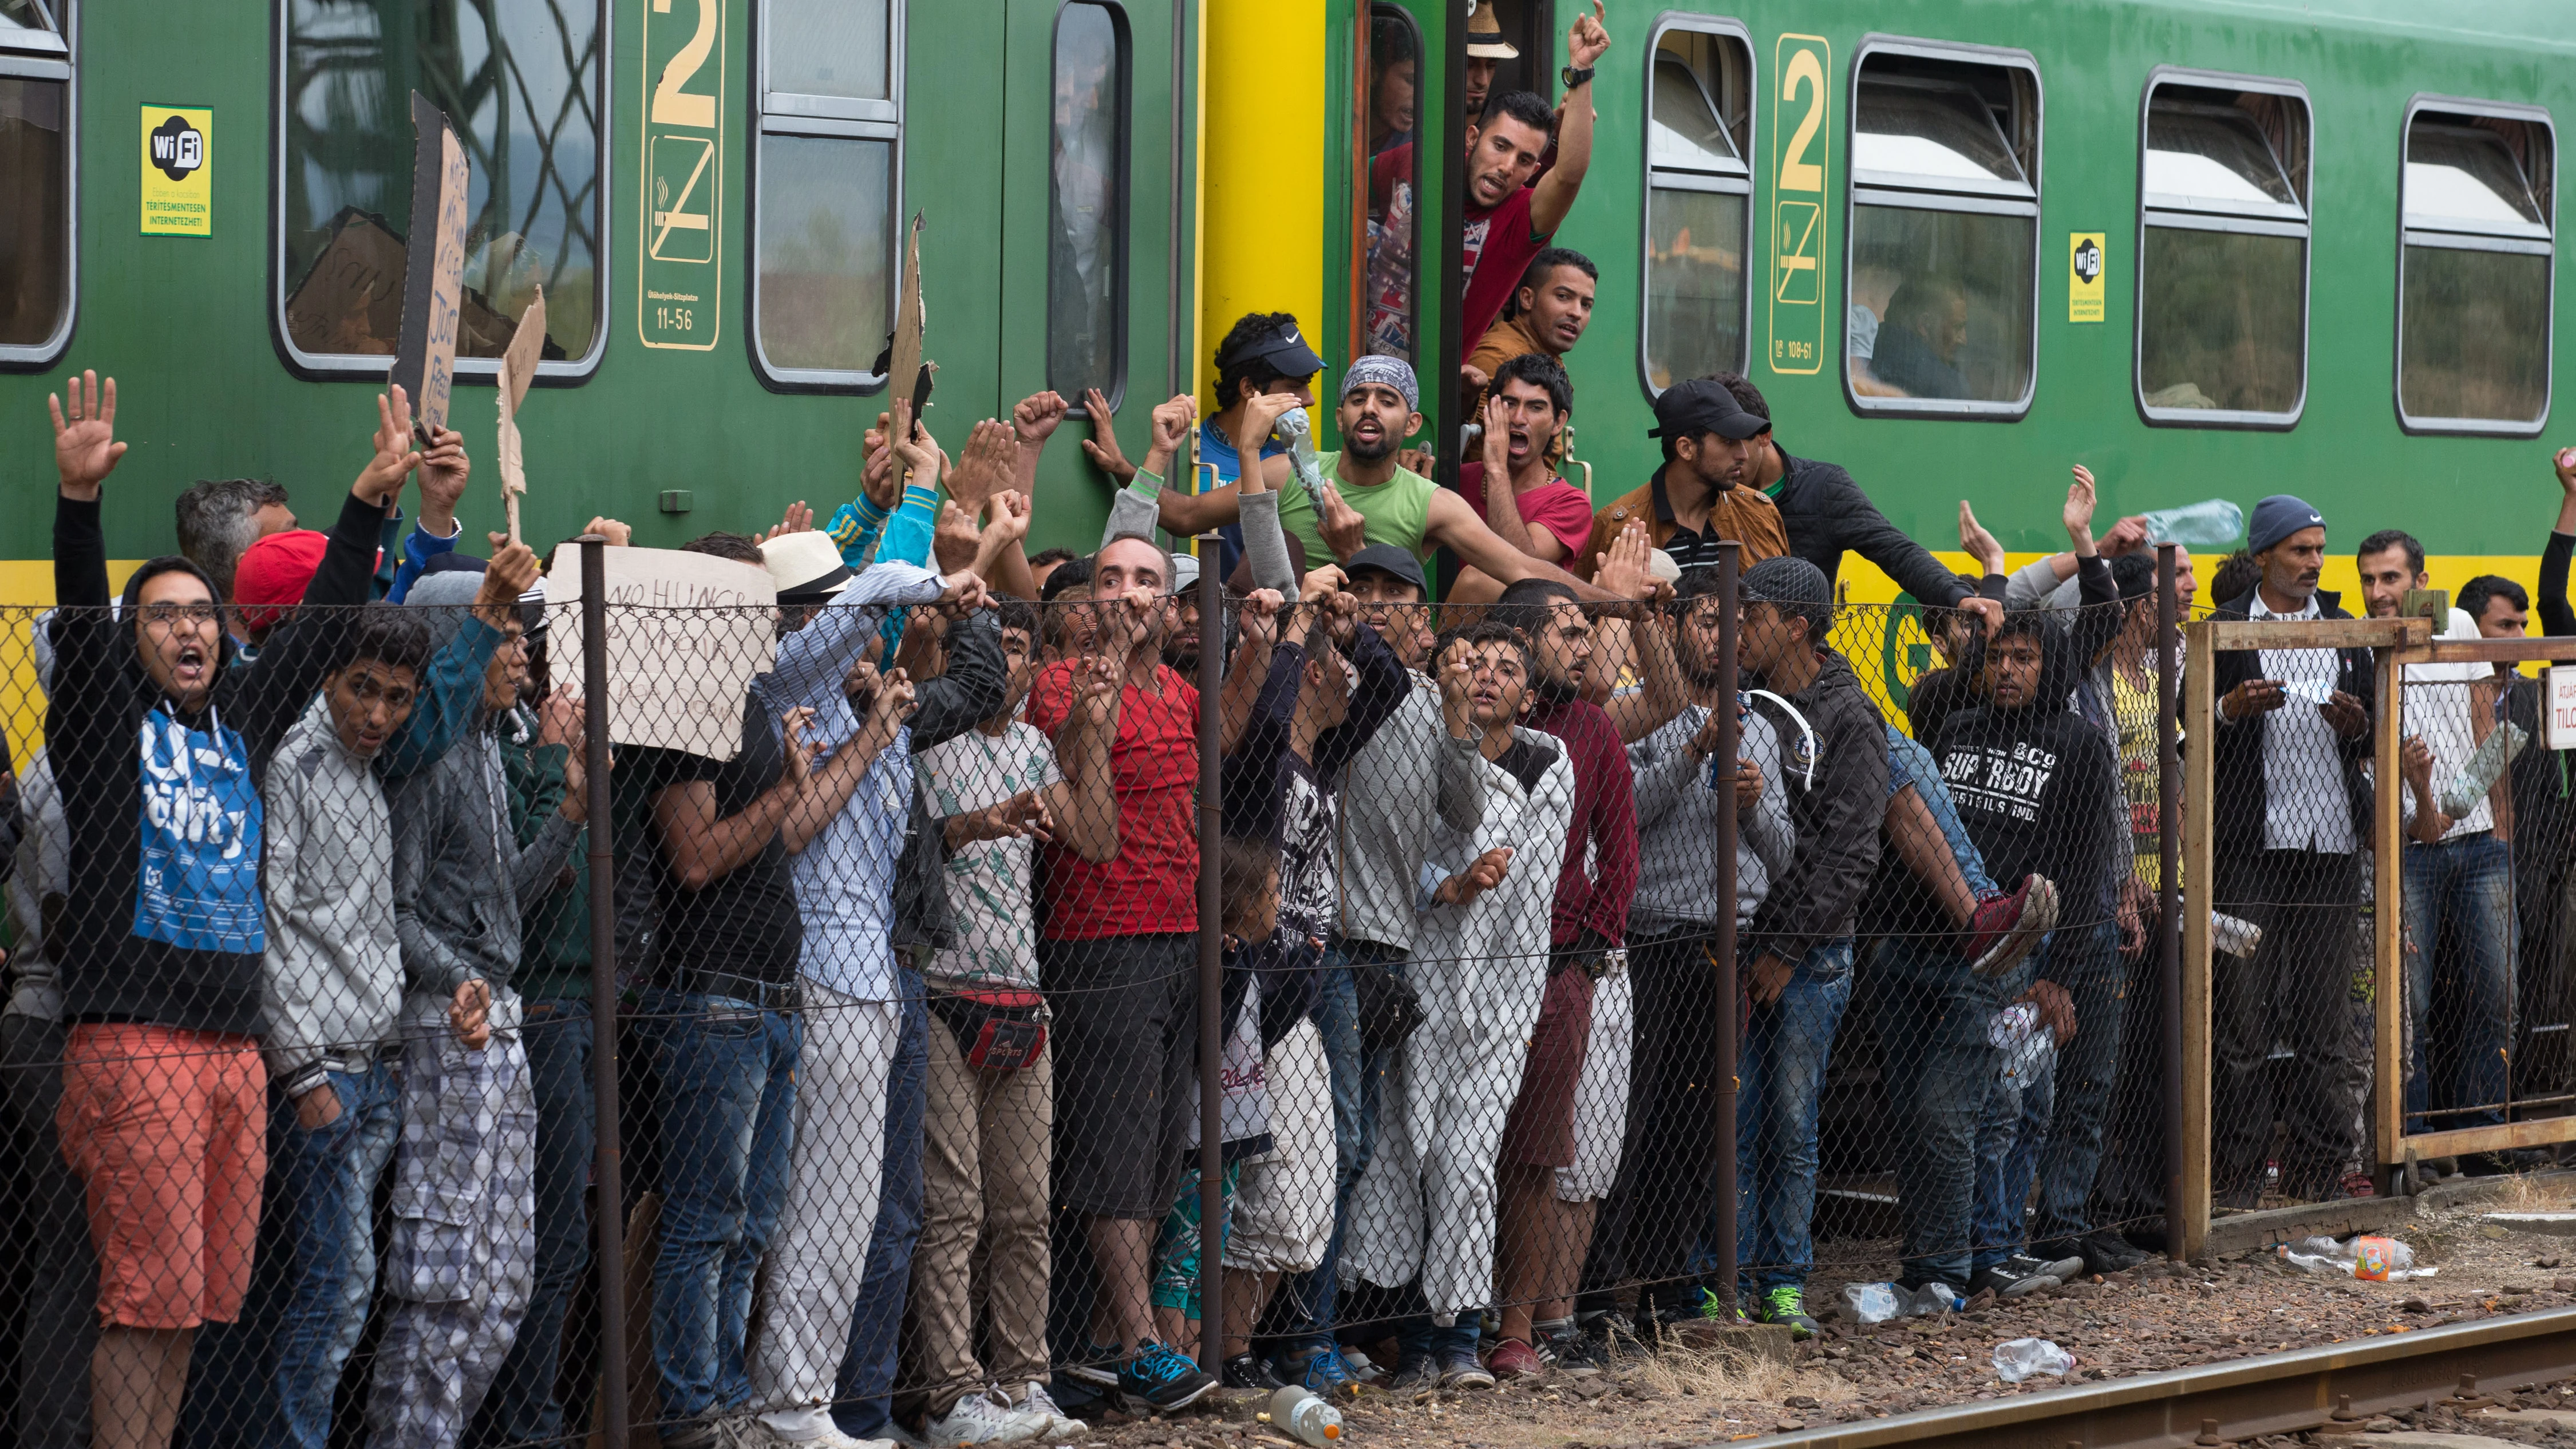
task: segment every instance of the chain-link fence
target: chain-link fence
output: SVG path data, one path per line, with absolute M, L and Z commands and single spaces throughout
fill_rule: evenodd
M 1865 607 L 1698 574 L 1634 617 L 1550 602 L 1435 611 L 1391 574 L 1285 608 L 1165 589 L 1173 561 L 1129 546 L 1049 603 L 966 609 L 939 575 L 887 564 L 745 605 L 757 556 L 697 555 L 657 572 L 561 554 L 539 604 L 466 573 L 426 577 L 406 603 L 251 619 L 134 586 L 126 606 L 0 616 L 0 707 L 12 758 L 5 1264 L 0 1301 L 17 1445 L 86 1444 L 94 1411 L 210 1444 L 662 1442 L 920 1435 L 935 1443 L 1062 1440 L 1085 1415 L 1176 1407 L 1218 1387 L 1472 1384 L 1579 1369 L 1749 1315 L 1800 1330 L 1845 1281 L 2016 1295 L 2166 1247 L 2182 892 L 2212 881 L 2213 997 L 2211 1192 L 2222 1207 L 2325 1195 L 2369 1167 L 2370 997 L 2368 753 L 2325 692 L 2316 780 L 2214 726 L 2215 863 L 2176 869 L 2173 671 L 2154 593 L 2001 614 Z M 2296 691 L 2308 676 L 2261 650 L 2216 665 Z M 2485 1050 L 2439 1012 L 2428 1055 Z M 2335 664 L 2377 700 L 2368 651 Z M 2513 1076 L 2516 1113 L 2561 1090 Z

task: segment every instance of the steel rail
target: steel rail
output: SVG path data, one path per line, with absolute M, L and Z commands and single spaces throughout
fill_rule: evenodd
M 1899 1444 L 1954 1449 L 2174 1449 L 2323 1427 L 2342 1409 L 2356 1420 L 2451 1397 L 2468 1375 L 2489 1392 L 2576 1376 L 2576 1308 L 2479 1321 L 2116 1380 L 2098 1385 L 1968 1404 L 1737 1441 L 1748 1449 L 1860 1449 Z

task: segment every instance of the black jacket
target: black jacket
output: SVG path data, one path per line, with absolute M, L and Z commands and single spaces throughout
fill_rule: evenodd
M 253 1035 L 263 1032 L 261 952 L 193 948 L 137 934 L 145 795 L 138 741 L 149 714 L 166 704 L 137 655 L 137 606 L 144 582 L 167 572 L 204 573 L 177 556 L 150 560 L 128 580 L 119 616 L 111 619 L 100 503 L 58 499 L 53 542 L 57 613 L 51 630 L 56 662 L 45 724 L 65 819 L 80 823 L 70 838 L 70 887 L 61 931 L 48 934 L 48 950 L 60 964 L 66 1019 L 116 1019 L 200 1031 Z M 333 663 L 344 618 L 310 611 L 274 631 L 254 661 L 235 667 L 222 643 L 206 712 L 172 717 L 189 729 L 215 725 L 242 737 L 254 783 Z M 308 605 L 362 605 L 369 597 L 382 511 L 351 494 L 302 601 Z M 257 860 L 261 840 L 254 822 L 244 822 L 239 844 Z
M 1849 473 L 1839 465 L 1791 456 L 1774 442 L 1785 471 L 1772 494 L 1793 553 L 1818 567 L 1830 581 L 1836 578 L 1844 551 L 1857 552 L 1884 571 L 1919 604 L 1952 607 L 1975 591 L 1970 585 L 1883 517 Z
M 1813 787 L 1808 786 L 1803 765 L 1804 731 L 1764 699 L 1753 704 L 1772 718 L 1781 740 L 1795 843 L 1790 865 L 1772 883 L 1750 926 L 1750 943 L 1794 962 L 1817 945 L 1853 934 L 1859 904 L 1877 868 L 1889 775 L 1886 723 L 1842 657 L 1829 649 L 1820 651 L 1821 671 L 1805 690 L 1786 696 L 1816 733 Z
M 2265 820 L 2277 809 L 2298 809 L 2294 802 L 2275 802 L 2268 799 L 2262 751 L 2272 713 L 2265 712 L 2231 724 L 2221 714 L 2212 746 L 2216 804 L 2213 849 L 2217 857 L 2245 861 L 2264 851 Z M 2359 737 L 2337 741 L 2355 842 L 2366 847 L 2370 837 L 2371 793 L 2363 770 L 2371 755 L 2371 730 L 2365 730 Z M 2372 650 L 2358 647 L 2339 650 L 2338 689 L 2357 700 L 2365 712 L 2375 714 L 2376 691 Z M 2212 687 L 2219 698 L 2246 680 L 2262 677 L 2259 650 L 2235 650 L 2216 653 Z M 2250 617 L 2254 590 L 2216 610 L 2212 619 L 2241 621 Z M 2353 618 L 2339 607 L 2339 593 L 2321 590 L 2315 595 L 2323 619 Z M 2310 707 L 2294 700 L 2283 709 Z

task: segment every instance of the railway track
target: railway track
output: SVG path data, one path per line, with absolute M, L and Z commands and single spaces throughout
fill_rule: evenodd
M 1895 1444 L 1942 1449 L 2152 1449 L 2220 1443 L 2323 1427 L 2343 1412 L 2351 1423 L 2394 1409 L 2419 1407 L 2461 1392 L 2464 1378 L 2497 1390 L 2576 1376 L 2576 1309 L 2561 1309 L 2172 1371 L 2029 1396 L 1955 1406 L 1744 1441 L 1747 1449 L 1866 1449 Z

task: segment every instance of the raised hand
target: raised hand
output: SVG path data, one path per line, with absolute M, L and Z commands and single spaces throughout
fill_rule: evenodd
M 1319 511 L 1318 530 L 1327 546 L 1338 560 L 1346 561 L 1369 545 L 1366 538 L 1366 518 L 1344 500 L 1328 476 L 1317 502 Z
M 942 576 L 943 591 L 937 602 L 957 615 L 990 606 L 989 592 L 983 577 L 971 570 L 956 570 Z
M 801 499 L 787 506 L 778 525 L 755 535 L 754 542 L 764 544 L 776 538 L 797 532 L 814 531 L 812 509 Z
M 1344 588 L 1348 577 L 1339 565 L 1327 564 L 1311 570 L 1301 579 L 1299 590 L 1301 601 L 1317 601 Z
M 598 535 L 605 539 L 608 546 L 622 547 L 630 545 L 632 531 L 631 526 L 623 522 L 603 516 L 594 516 L 584 528 L 585 533 Z
M 449 428 L 436 433 L 432 446 L 422 455 L 419 471 L 421 494 L 420 526 L 428 533 L 443 537 L 455 532 L 455 507 L 466 491 L 470 474 L 470 462 L 461 433 Z
M 545 697 L 540 708 L 539 743 L 543 745 L 564 745 L 578 751 L 585 738 L 586 707 L 579 690 L 570 683 L 558 687 Z
M 1472 714 L 1472 669 L 1466 648 L 1453 647 L 1437 661 L 1437 681 L 1446 728 L 1452 738 L 1464 739 L 1474 733 Z
M 2148 521 L 2144 515 L 2132 515 L 2119 520 L 2097 541 L 2096 550 L 2099 555 L 2107 559 L 2121 556 L 2146 546 L 2148 541 Z
M 1651 571 L 1651 533 L 1643 518 L 1631 518 L 1600 558 L 1595 573 L 1595 584 L 1604 591 L 1629 600 L 1642 601 L 1654 597 L 1656 582 Z
M 389 508 L 400 493 L 406 479 L 422 463 L 422 455 L 412 449 L 412 422 L 407 392 L 397 384 L 376 398 L 380 424 L 374 436 L 374 456 L 352 486 L 354 495 L 376 506 Z
M 504 534 L 491 533 L 486 536 L 493 551 L 474 602 L 475 616 L 497 632 L 505 629 L 518 615 L 520 599 L 540 575 L 539 560 L 527 543 L 511 543 Z
M 894 453 L 909 476 L 925 481 L 938 480 L 945 456 L 926 426 L 913 418 L 909 399 L 898 398 L 894 404 L 892 429 L 889 436 Z
M 1958 532 L 1961 550 L 1975 559 L 1985 574 L 2001 574 L 2004 570 L 2005 552 L 1994 536 L 1979 523 L 1968 500 L 1962 498 L 1959 503 Z
M 1591 68 L 1610 47 L 1611 41 L 1602 22 L 1604 15 L 1602 0 L 1593 0 L 1592 14 L 1578 14 L 1568 34 L 1568 62 L 1576 69 Z
M 1294 393 L 1272 393 L 1257 395 L 1245 401 L 1236 426 L 1234 440 L 1240 458 L 1257 459 L 1261 449 L 1268 441 L 1279 419 L 1302 405 Z
M 2071 469 L 2075 480 L 2069 487 L 2066 500 L 2061 512 L 2061 520 L 2079 556 L 2090 555 L 2095 548 L 2090 526 L 2098 504 L 2097 489 L 2093 475 L 2080 463 Z
M 1426 477 L 1430 476 L 1436 466 L 1436 452 L 1430 447 L 1425 445 L 1399 449 L 1395 455 L 1398 466 L 1407 470 Z
M 1086 713 L 1095 722 L 1105 721 L 1118 702 L 1125 680 L 1124 661 L 1107 653 L 1078 658 L 1069 681 L 1075 711 Z
M 976 424 L 946 482 L 950 496 L 972 514 L 980 513 L 990 496 L 1011 486 L 1020 448 L 1029 445 L 1014 438 L 1015 425 L 987 419 Z M 1038 396 L 1054 400 L 1057 411 L 1047 424 L 1049 432 L 1062 415 L 1063 403 L 1050 392 Z M 1019 407 L 1026 408 L 1031 404 L 1025 400 Z
M 1108 656 L 1117 660 L 1123 673 L 1127 657 L 1133 652 L 1155 614 L 1164 607 L 1164 598 L 1151 587 L 1138 585 L 1094 600 L 1092 615 L 1099 627 L 1101 645 Z
M 1482 426 L 1481 446 L 1489 490 L 1507 466 L 1509 437 L 1508 420 L 1508 402 L 1497 393 L 1487 397 L 1481 410 Z
M 55 448 L 61 496 L 81 501 L 96 501 L 101 484 L 124 454 L 128 445 L 114 439 L 116 384 L 112 376 L 106 380 L 103 395 L 96 370 L 86 370 L 66 383 L 71 400 L 68 419 L 60 397 L 49 393 L 48 402 L 55 439 Z
M 2566 447 L 2557 451 L 2553 458 L 2553 467 L 2560 486 L 2570 497 L 2576 497 L 2576 447 Z
M 891 445 L 890 432 L 881 428 L 868 430 L 863 440 L 862 493 L 877 507 L 890 511 L 900 502 L 900 462 Z
M 894 731 L 914 710 L 916 698 L 916 688 L 905 670 L 898 668 L 886 672 L 881 678 L 870 705 L 868 723 L 879 731 L 881 738 L 891 738 Z
M 1276 639 L 1283 599 L 1277 590 L 1258 589 L 1241 599 L 1238 611 L 1238 624 L 1243 636 L 1267 646 Z
M 1019 447 L 1042 448 L 1069 412 L 1069 403 L 1054 391 L 1042 391 L 1021 400 L 1013 407 L 1010 428 Z
M 1185 445 L 1190 432 L 1197 422 L 1197 404 L 1194 395 L 1179 394 L 1152 409 L 1150 416 L 1152 431 L 1152 445 L 1155 450 L 1176 452 Z
M 1136 466 L 1125 457 L 1114 430 L 1114 417 L 1104 394 L 1096 387 L 1085 392 L 1084 407 L 1091 429 L 1091 436 L 1081 441 L 1082 450 L 1100 470 L 1122 485 L 1132 481 L 1137 471 Z
M 943 501 L 935 522 L 932 543 L 933 561 L 944 572 L 971 571 L 979 550 L 981 534 L 974 515 L 955 501 Z
M 781 720 L 783 764 L 778 785 L 791 790 L 801 789 L 810 777 L 815 756 L 820 744 L 807 741 L 806 735 L 815 714 L 811 707 L 799 707 L 786 711 Z

